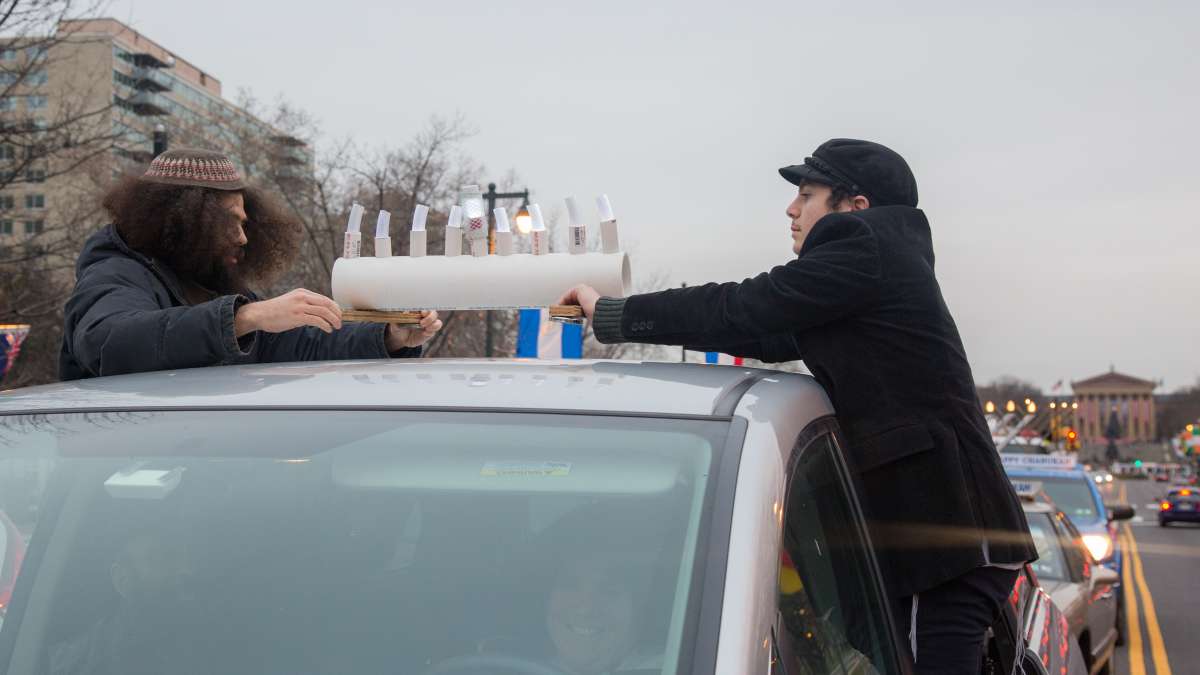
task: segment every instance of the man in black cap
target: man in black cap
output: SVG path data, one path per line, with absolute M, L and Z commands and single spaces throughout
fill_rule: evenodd
M 978 404 L 973 378 L 960 337 L 936 281 L 929 223 L 917 206 L 917 183 L 903 157 L 880 144 L 859 140 L 835 139 L 822 144 L 804 163 L 779 170 L 799 191 L 788 210 L 796 259 L 743 282 L 706 285 L 621 298 L 604 298 L 585 285 L 568 291 L 559 302 L 582 305 L 599 341 L 668 344 L 777 362 L 802 359 L 833 401 L 866 506 L 871 538 L 877 550 L 898 626 L 906 639 L 918 673 L 978 673 L 985 631 L 997 617 L 1022 564 L 1037 557 L 1020 503 L 1007 479 Z

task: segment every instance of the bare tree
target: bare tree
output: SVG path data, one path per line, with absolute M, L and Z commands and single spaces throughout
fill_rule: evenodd
M 124 138 L 111 121 L 112 101 L 104 82 L 79 73 L 75 63 L 93 40 L 76 32 L 79 24 L 68 23 L 73 18 L 97 13 L 103 3 L 82 4 L 71 0 L 9 0 L 0 2 L 0 126 L 0 323 L 28 323 L 34 326 L 18 360 L 3 385 L 20 386 L 55 380 L 61 327 L 61 307 L 70 289 L 73 260 L 84 238 L 101 220 L 94 194 L 111 176 L 105 163 Z M 56 199 L 48 204 L 46 189 L 49 184 Z
M 474 133 L 461 117 L 448 118 L 434 117 L 406 143 L 396 148 L 363 148 L 349 139 L 327 141 L 309 117 L 284 102 L 268 108 L 243 93 L 240 99 L 242 109 L 271 123 L 275 134 L 263 134 L 244 126 L 242 135 L 222 144 L 246 167 L 253 167 L 248 179 L 260 183 L 286 201 L 303 226 L 306 234 L 293 271 L 267 292 L 278 292 L 297 286 L 328 294 L 333 264 L 341 248 L 343 234 L 351 205 L 357 201 L 372 210 L 385 209 L 394 214 L 393 232 L 402 231 L 417 203 L 431 206 L 427 224 L 430 252 L 442 249 L 448 208 L 456 201 L 460 185 L 478 183 L 482 169 L 460 153 L 460 144 Z M 476 356 L 483 353 L 484 312 L 448 312 L 442 317 L 446 328 L 425 347 L 430 356 Z M 303 147 L 307 157 L 303 166 L 290 163 L 296 157 L 280 150 L 280 142 L 291 148 Z M 406 255 L 409 249 L 407 236 L 393 237 L 393 254 Z M 496 335 L 506 335 L 508 322 L 515 326 L 515 318 L 493 318 Z
M 1014 401 L 1018 408 L 1024 409 L 1024 401 L 1028 399 L 1032 400 L 1040 406 L 1043 398 L 1042 390 L 1032 383 L 1013 376 L 1002 376 L 988 384 L 976 388 L 981 401 L 991 401 L 1001 407 L 1005 405 L 1007 401 Z
M 1200 423 L 1200 379 L 1193 385 L 1182 387 L 1169 394 L 1160 396 L 1156 410 L 1157 418 L 1157 429 L 1161 439 L 1168 439 L 1182 432 L 1186 425 Z

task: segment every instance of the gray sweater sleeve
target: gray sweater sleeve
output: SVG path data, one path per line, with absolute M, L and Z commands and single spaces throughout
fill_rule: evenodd
M 625 302 L 625 298 L 615 298 L 603 297 L 598 300 L 595 310 L 592 323 L 593 331 L 597 341 L 607 344 L 625 342 L 621 327 Z

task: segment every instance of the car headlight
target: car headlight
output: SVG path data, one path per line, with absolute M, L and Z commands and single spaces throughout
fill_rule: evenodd
M 1112 540 L 1107 534 L 1085 534 L 1083 538 L 1084 543 L 1087 548 L 1096 562 L 1100 562 L 1106 560 L 1112 553 Z

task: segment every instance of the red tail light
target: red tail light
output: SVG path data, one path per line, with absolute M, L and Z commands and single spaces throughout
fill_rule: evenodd
M 1160 503 L 1160 509 L 1164 511 L 1169 510 L 1173 507 L 1172 506 L 1170 502 L 1164 501 Z

